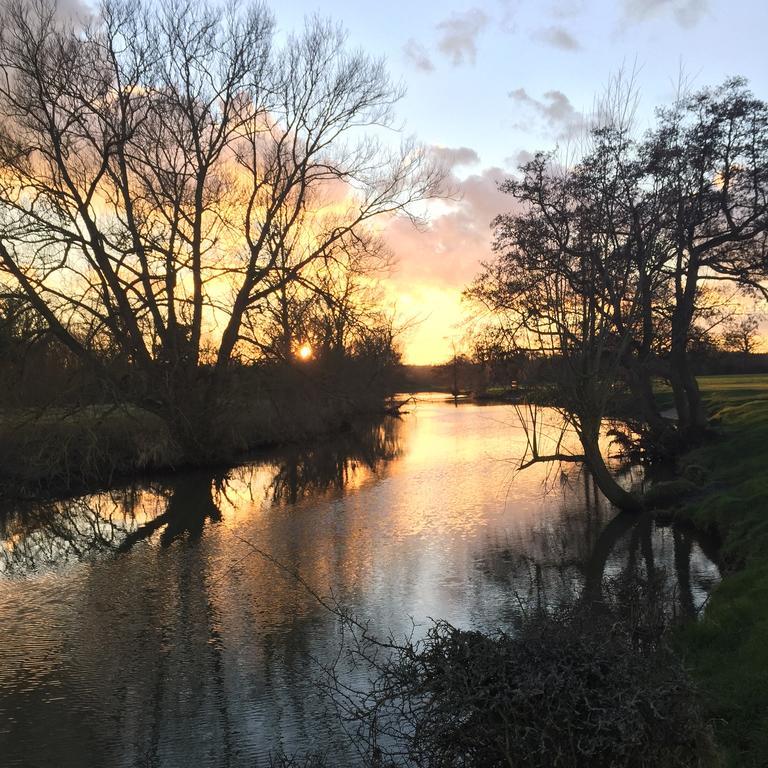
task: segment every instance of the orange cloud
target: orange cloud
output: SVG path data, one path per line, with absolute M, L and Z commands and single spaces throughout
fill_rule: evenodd
M 498 190 L 498 185 L 509 173 L 496 166 L 461 179 L 454 177 L 454 183 L 459 193 L 458 199 L 433 206 L 431 219 L 425 227 L 418 229 L 402 219 L 391 219 L 381 233 L 398 261 L 388 285 L 388 292 L 395 301 L 401 318 L 419 321 L 404 339 L 404 361 L 414 364 L 442 363 L 453 355 L 452 343 L 464 335 L 469 309 L 461 302 L 461 293 L 479 271 L 481 262 L 490 258 L 492 237 L 491 223 L 498 214 L 511 209 L 512 199 Z

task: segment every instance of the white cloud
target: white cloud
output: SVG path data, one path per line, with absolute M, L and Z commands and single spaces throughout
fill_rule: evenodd
M 434 65 L 427 49 L 413 38 L 407 41 L 403 47 L 403 51 L 407 60 L 417 69 L 427 72 L 434 70 Z
M 584 117 L 572 104 L 566 95 L 558 90 L 551 90 L 544 93 L 541 99 L 534 98 L 523 88 L 519 88 L 508 93 L 510 97 L 519 105 L 528 107 L 543 118 L 548 127 L 554 131 L 559 136 L 572 136 L 580 131 L 584 121 Z
M 448 57 L 455 67 L 466 62 L 474 64 L 477 54 L 477 39 L 488 23 L 490 19 L 480 8 L 473 8 L 463 13 L 454 15 L 436 25 L 439 34 L 438 49 Z
M 559 25 L 554 25 L 549 27 L 537 30 L 534 34 L 534 39 L 538 40 L 550 46 L 566 51 L 573 51 L 580 50 L 582 46 L 574 36 L 563 27 Z
M 480 159 L 478 154 L 474 149 L 467 147 L 452 148 L 435 146 L 430 150 L 440 164 L 444 166 L 447 170 L 451 170 L 456 167 L 461 166 L 474 165 L 478 163 Z
M 694 27 L 701 19 L 709 8 L 709 0 L 623 0 L 624 13 L 626 18 L 633 21 L 645 21 L 655 16 L 670 12 L 681 27 Z

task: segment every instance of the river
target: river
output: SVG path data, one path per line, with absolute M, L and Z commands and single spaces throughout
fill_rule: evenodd
M 657 526 L 650 520 L 620 516 L 601 499 L 588 475 L 576 465 L 554 470 L 540 465 L 516 472 L 526 439 L 514 407 L 448 403 L 427 396 L 408 407 L 408 413 L 313 446 L 263 457 L 228 472 L 186 473 L 116 490 L 55 503 L 10 506 L 0 511 L 0 764 L 6 768 L 232 767 L 269 765 L 269 753 L 330 750 L 339 765 L 354 764 L 354 756 L 318 685 L 321 669 L 339 654 L 339 619 L 315 598 L 328 596 L 382 634 L 424 633 L 431 617 L 482 630 L 511 626 L 522 604 L 569 602 L 627 570 L 661 572 L 681 614 L 696 615 L 719 576 L 712 544 L 686 529 Z M 641 470 L 628 470 L 624 482 L 642 483 Z

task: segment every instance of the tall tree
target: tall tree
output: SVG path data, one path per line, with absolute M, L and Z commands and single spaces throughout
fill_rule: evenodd
M 346 47 L 343 30 L 316 17 L 278 49 L 273 42 L 273 21 L 267 7 L 258 2 L 220 7 L 183 0 L 158 5 L 106 0 L 85 26 L 60 17 L 51 0 L 10 0 L 0 20 L 0 264 L 64 344 L 76 354 L 97 364 L 99 355 L 83 340 L 101 334 L 140 373 L 146 389 L 162 400 L 178 424 L 192 427 L 223 374 L 241 352 L 244 326 L 263 301 L 320 264 L 333 249 L 356 240 L 362 227 L 376 217 L 411 213 L 411 204 L 437 193 L 442 174 L 411 141 L 392 151 L 377 138 L 381 126 L 390 126 L 400 89 L 392 84 L 382 62 Z M 202 364 L 210 364 L 214 373 L 202 387 Z M 286 248 L 291 252 L 291 268 L 282 269 Z
M 700 293 L 709 281 L 726 281 L 768 297 L 762 282 L 768 277 L 768 105 L 751 94 L 743 79 L 730 79 L 719 87 L 680 97 L 671 108 L 658 110 L 658 124 L 645 141 L 643 149 L 647 175 L 661 199 L 660 213 L 666 256 L 664 270 L 671 297 L 669 347 L 671 381 L 681 428 L 695 436 L 706 424 L 706 417 L 690 362 L 688 349 Z
M 611 99 L 575 163 L 568 167 L 557 164 L 554 155 L 539 155 L 520 169 L 523 177 L 501 185 L 517 201 L 516 211 L 496 218 L 496 255 L 467 293 L 506 320 L 499 326 L 523 348 L 534 348 L 558 362 L 556 401 L 580 438 L 583 455 L 541 451 L 537 440 L 531 440 L 532 460 L 579 460 L 588 463 L 605 494 L 622 507 L 636 506 L 636 501 L 610 478 L 598 449 L 599 428 L 610 396 L 622 378 L 630 385 L 644 416 L 656 434 L 665 427 L 654 401 L 650 377 L 661 370 L 655 364 L 663 358 L 674 391 L 680 437 L 696 440 L 707 422 L 689 360 L 691 348 L 701 329 L 696 324 L 706 313 L 712 286 L 724 280 L 738 289 L 768 296 L 763 282 L 768 276 L 768 106 L 751 94 L 742 80 L 736 79 L 718 88 L 680 98 L 672 108 L 659 110 L 657 126 L 642 139 L 635 138 L 621 105 L 626 99 Z
M 543 447 L 536 420 L 530 420 L 529 455 L 520 466 L 543 461 L 578 461 L 588 465 L 605 496 L 622 508 L 637 509 L 640 503 L 611 476 L 600 449 L 600 433 L 603 417 L 642 313 L 642 286 L 628 252 L 632 247 L 632 226 L 626 210 L 620 211 L 621 196 L 615 190 L 623 182 L 623 166 L 610 151 L 605 153 L 606 137 L 616 140 L 614 132 L 596 132 L 593 151 L 579 164 L 569 169 L 558 167 L 551 156 L 539 155 L 523 167 L 521 181 L 509 180 L 501 186 L 518 201 L 518 212 L 496 218 L 495 256 L 467 293 L 496 313 L 504 313 L 522 345 L 557 360 L 557 388 L 555 404 L 564 417 L 563 435 L 570 428 L 577 433 L 582 450 L 579 454 L 564 450 L 563 436 L 553 441 L 551 449 Z

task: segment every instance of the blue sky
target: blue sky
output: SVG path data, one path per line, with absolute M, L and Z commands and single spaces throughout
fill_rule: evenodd
M 399 110 L 408 130 L 430 145 L 473 148 L 483 166 L 512 166 L 519 151 L 551 146 L 575 112 L 589 110 L 597 93 L 620 67 L 637 68 L 642 104 L 641 121 L 650 119 L 654 105 L 671 100 L 682 68 L 694 87 L 715 84 L 732 74 L 746 75 L 758 95 L 768 97 L 768 3 L 753 0 L 619 0 L 613 2 L 582 0 L 499 0 L 481 3 L 406 2 L 395 0 L 382 4 L 355 3 L 344 0 L 296 0 L 274 7 L 279 25 L 285 29 L 300 25 L 303 15 L 317 12 L 341 21 L 350 32 L 350 42 L 387 59 L 392 75 L 403 80 L 408 92 Z

